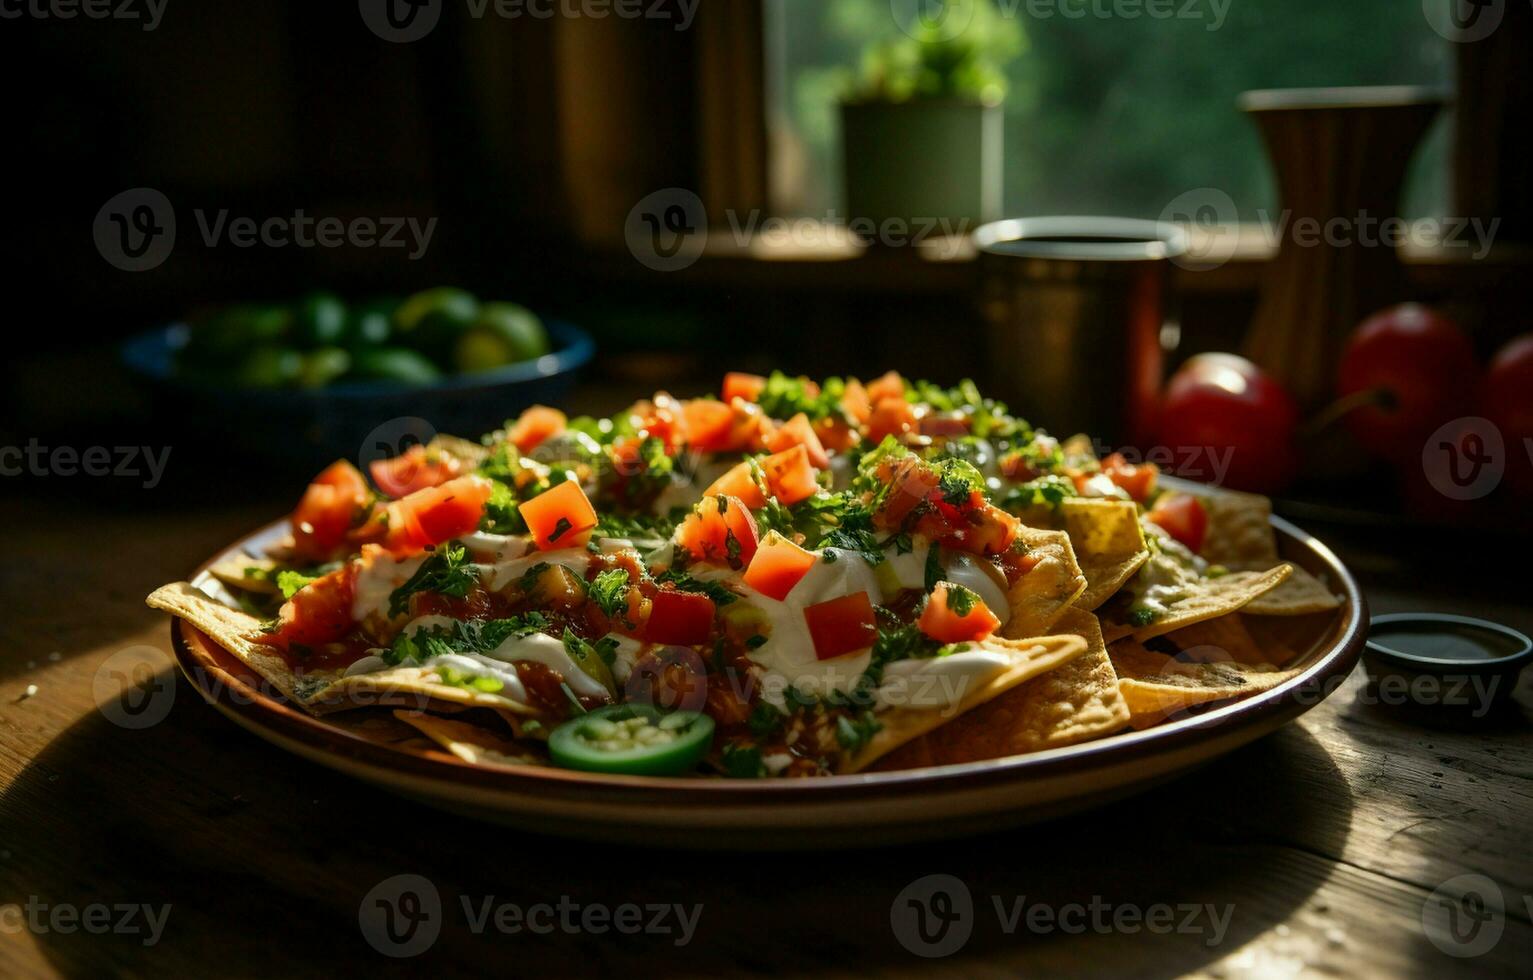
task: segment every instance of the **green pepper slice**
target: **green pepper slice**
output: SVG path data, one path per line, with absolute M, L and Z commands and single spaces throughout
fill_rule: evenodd
M 635 775 L 678 775 L 694 769 L 709 749 L 715 725 L 708 715 L 684 711 L 666 713 L 644 704 L 624 704 L 604 707 L 565 722 L 551 733 L 547 744 L 555 765 L 590 772 Z

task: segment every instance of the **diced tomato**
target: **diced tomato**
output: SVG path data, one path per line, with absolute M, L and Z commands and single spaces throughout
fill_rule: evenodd
M 630 410 L 630 416 L 635 428 L 640 434 L 659 438 L 664 444 L 667 455 L 673 455 L 682 441 L 682 424 L 683 412 L 681 403 L 667 393 L 659 392 L 653 399 L 635 403 Z
M 829 466 L 829 458 L 813 426 L 805 413 L 800 412 L 778 427 L 766 440 L 766 447 L 773 452 L 780 452 L 790 449 L 796 445 L 802 445 L 807 452 L 811 465 L 819 469 L 823 469 Z
M 565 431 L 567 424 L 567 417 L 563 412 L 546 406 L 534 405 L 524 411 L 508 431 L 507 436 L 508 440 L 524 453 L 530 452 L 547 439 Z
M 749 509 L 737 496 L 706 496 L 681 523 L 676 531 L 676 542 L 698 560 L 725 564 L 734 569 L 740 569 L 749 565 L 757 551 L 759 540 L 758 530 Z
M 1181 493 L 1166 493 L 1161 496 L 1145 518 L 1157 524 L 1175 539 L 1195 553 L 1200 551 L 1206 536 L 1208 521 L 1206 509 L 1199 499 L 1189 494 Z
M 346 539 L 349 531 L 362 517 L 371 494 L 360 472 L 348 462 L 341 460 L 328 466 L 308 487 L 291 517 L 295 551 L 301 556 L 318 560 L 329 557 Z
M 580 485 L 574 481 L 566 481 L 520 504 L 518 510 L 529 528 L 538 549 L 545 550 L 582 546 L 589 539 L 589 533 L 596 525 L 598 520 L 595 510 Z
M 1112 482 L 1125 491 L 1137 502 L 1144 502 L 1154 490 L 1158 475 L 1158 468 L 1152 463 L 1130 464 L 1121 453 L 1113 453 L 1101 462 L 1102 472 L 1110 478 Z
M 767 379 L 758 375 L 740 372 L 730 372 L 725 374 L 722 390 L 722 400 L 729 404 L 736 396 L 750 402 L 756 402 L 765 386 Z
M 832 452 L 844 452 L 856 446 L 861 438 L 859 432 L 843 417 L 833 414 L 821 419 L 814 424 L 816 434 L 825 450 Z
M 644 639 L 651 643 L 694 646 L 706 643 L 712 630 L 716 604 L 706 595 L 662 589 L 652 598 L 650 614 L 644 630 Z
M 781 602 L 815 564 L 819 557 L 774 531 L 764 538 L 744 575 L 744 581 L 759 592 Z
M 966 528 L 960 542 L 949 542 L 974 554 L 993 555 L 1005 553 L 1017 538 L 1021 524 L 1018 518 L 988 503 L 982 502 L 965 514 Z
M 882 462 L 877 472 L 878 477 L 888 483 L 890 488 L 875 516 L 880 526 L 887 530 L 901 530 L 906 518 L 916 506 L 929 498 L 936 490 L 940 481 L 939 473 L 912 456 L 892 462 Z
M 968 434 L 972 423 L 968 417 L 958 414 L 937 414 L 933 413 L 920 418 L 918 424 L 920 434 L 931 437 L 944 438 L 960 437 Z
M 853 378 L 846 381 L 841 402 L 842 406 L 853 419 L 860 423 L 866 423 L 871 416 L 873 403 L 868 391 L 858 379 Z
M 369 464 L 369 472 L 374 482 L 383 493 L 392 498 L 400 498 L 419 490 L 440 485 L 458 475 L 463 465 L 456 459 L 438 454 L 428 454 L 426 447 L 417 444 L 398 456 L 388 459 L 375 460 Z
M 750 509 L 758 509 L 766 504 L 766 497 L 753 478 L 750 461 L 743 461 L 724 473 L 703 492 L 705 497 L 723 495 L 737 498 Z
M 321 577 L 298 591 L 282 607 L 278 616 L 278 628 L 274 633 L 264 635 L 263 641 L 286 650 L 293 645 L 315 646 L 340 640 L 353 629 L 352 605 L 355 594 L 356 565 L 348 563 L 341 568 Z
M 866 590 L 810 606 L 803 611 L 814 646 L 817 659 L 826 660 L 870 647 L 877 641 L 876 620 L 872 604 Z
M 365 500 L 370 494 L 365 480 L 359 470 L 346 460 L 337 460 L 315 477 L 313 483 L 336 487 L 350 496 Z
M 455 479 L 436 487 L 423 489 L 391 503 L 387 506 L 387 528 L 384 544 L 391 552 L 404 553 L 421 550 L 473 532 L 478 528 L 492 488 L 490 481 L 478 476 L 470 475 Z
M 915 407 L 901 397 L 883 397 L 875 403 L 867 423 L 868 437 L 871 443 L 881 442 L 885 437 L 891 435 L 901 438 L 917 426 L 918 419 Z
M 969 603 L 967 610 L 961 613 L 955 608 L 955 590 L 962 587 L 952 586 L 946 582 L 938 582 L 915 624 L 924 634 L 940 643 L 956 643 L 980 640 L 1000 626 L 1000 621 L 982 599 L 965 589 L 963 599 Z
M 722 451 L 729 441 L 734 415 L 729 403 L 707 399 L 693 399 L 683 403 L 683 415 L 688 446 L 699 451 Z
M 896 398 L 903 401 L 905 396 L 906 384 L 901 375 L 892 370 L 867 385 L 867 395 L 871 404 L 875 406 L 886 398 Z
M 767 457 L 760 462 L 770 493 L 785 505 L 791 505 L 814 495 L 819 489 L 814 468 L 810 461 L 807 449 L 802 445 L 797 445 Z

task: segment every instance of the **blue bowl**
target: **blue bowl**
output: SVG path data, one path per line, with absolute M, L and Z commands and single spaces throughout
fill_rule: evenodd
M 556 404 L 563 399 L 594 354 L 594 342 L 586 332 L 566 322 L 545 321 L 553 351 L 543 357 L 487 371 L 449 376 L 429 385 L 413 385 L 374 380 L 345 382 L 314 390 L 244 388 L 185 379 L 175 375 L 175 358 L 190 334 L 186 324 L 172 324 L 130 338 L 121 348 L 122 363 L 147 386 L 158 421 L 189 439 L 211 440 L 207 448 L 236 451 L 265 460 L 316 468 L 341 457 L 363 464 L 380 455 L 379 442 L 387 442 L 395 453 L 408 445 L 395 445 L 402 438 L 427 438 L 432 431 L 475 438 L 536 403 Z

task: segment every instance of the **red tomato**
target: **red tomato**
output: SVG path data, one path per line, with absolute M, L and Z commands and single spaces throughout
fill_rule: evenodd
M 652 598 L 651 611 L 644 630 L 644 639 L 649 643 L 695 646 L 706 643 L 712 630 L 716 604 L 706 595 L 662 589 Z
M 705 497 L 723 495 L 737 498 L 750 509 L 757 509 L 766 505 L 766 498 L 752 476 L 750 463 L 746 461 L 738 464 L 727 471 L 712 483 L 704 492 Z
M 1342 356 L 1337 394 L 1345 396 L 1378 391 L 1388 403 L 1361 407 L 1345 416 L 1348 428 L 1366 450 L 1378 456 L 1402 462 L 1414 461 L 1422 451 L 1424 439 L 1437 427 L 1456 417 L 1468 414 L 1479 372 L 1470 341 L 1453 322 L 1424 306 L 1407 304 L 1384 310 L 1365 321 L 1354 331 Z
M 858 379 L 853 378 L 846 381 L 841 401 L 842 406 L 853 419 L 860 423 L 866 423 L 871 416 L 873 403 L 867 390 Z
M 353 629 L 352 605 L 355 594 L 356 567 L 352 562 L 324 576 L 300 590 L 281 607 L 278 628 L 268 639 L 271 644 L 287 650 L 291 645 L 314 646 L 339 640 Z
M 971 420 L 966 416 L 955 414 L 939 414 L 933 413 L 920 418 L 918 424 L 919 431 L 921 435 L 937 438 L 947 438 L 967 436 L 971 428 Z
M 891 435 L 901 439 L 918 425 L 918 418 L 915 407 L 902 397 L 884 397 L 875 403 L 867 424 L 867 435 L 870 443 L 876 444 Z
M 803 612 L 813 643 L 817 659 L 826 660 L 871 647 L 877 640 L 876 620 L 872 604 L 866 591 L 862 591 L 806 607 Z
M 651 400 L 640 401 L 630 408 L 630 416 L 635 428 L 639 433 L 661 439 L 668 455 L 673 455 L 682 441 L 682 425 L 683 411 L 681 403 L 667 393 L 660 392 Z
M 740 372 L 729 372 L 725 374 L 722 390 L 722 401 L 729 404 L 736 396 L 750 402 L 756 402 L 765 386 L 767 378 L 758 375 Z
M 459 477 L 437 487 L 423 489 L 387 506 L 388 523 L 384 544 L 390 551 L 409 552 L 436 545 L 473 532 L 478 528 L 492 487 L 490 481 L 478 476 Z
M 700 501 L 678 527 L 675 540 L 697 560 L 723 563 L 734 569 L 744 568 L 750 563 L 758 548 L 759 538 L 755 522 L 748 508 L 738 498 L 727 496 L 709 496 Z
M 563 412 L 546 406 L 536 405 L 525 410 L 508 431 L 507 439 L 523 453 L 530 452 L 547 439 L 565 431 L 567 424 L 567 418 Z
M 1114 484 L 1125 491 L 1137 502 L 1144 502 L 1154 489 L 1159 469 L 1153 464 L 1148 463 L 1137 465 L 1129 463 L 1121 453 L 1113 453 L 1101 462 L 1102 472 L 1108 476 Z
M 401 455 L 388 459 L 375 460 L 369 464 L 369 470 L 374 482 L 383 493 L 392 498 L 400 498 L 421 489 L 437 486 L 458 475 L 462 464 L 454 458 L 439 455 L 429 459 L 425 446 L 415 445 Z
M 580 485 L 574 481 L 566 481 L 520 504 L 518 509 L 540 551 L 584 545 L 598 520 L 595 510 Z
M 683 415 L 688 445 L 697 451 L 721 451 L 728 446 L 734 415 L 729 403 L 706 399 L 693 399 L 683 403 Z
M 825 451 L 844 452 L 856 446 L 860 440 L 859 432 L 844 418 L 834 414 L 818 420 L 814 425 L 816 435 Z
M 308 487 L 291 517 L 296 553 L 317 560 L 327 558 L 346 541 L 348 533 L 361 516 L 370 496 L 366 483 L 359 471 L 348 462 L 341 460 L 328 466 Z
M 940 482 L 940 475 L 934 470 L 912 456 L 891 464 L 886 461 L 878 470 L 878 476 L 890 484 L 890 489 L 876 515 L 882 527 L 889 530 L 899 530 L 912 510 L 935 492 Z
M 346 460 L 337 460 L 320 473 L 312 482 L 318 484 L 332 486 L 343 491 L 350 496 L 364 500 L 370 495 L 366 482 L 359 470 Z
M 900 374 L 891 370 L 868 384 L 866 390 L 868 398 L 871 404 L 876 407 L 878 403 L 886 398 L 904 400 L 906 386 L 904 380 Z
M 1157 524 L 1178 541 L 1195 553 L 1200 551 L 1206 536 L 1208 521 L 1206 509 L 1198 498 L 1185 493 L 1168 493 L 1162 495 L 1146 516 L 1147 520 Z
M 916 622 L 917 627 L 930 638 L 944 644 L 977 641 L 987 636 L 1000 626 L 1000 621 L 979 596 L 967 591 L 965 599 L 971 603 L 966 612 L 960 613 L 954 609 L 951 599 L 955 587 L 946 582 L 938 582 Z
M 808 453 L 809 463 L 819 469 L 828 468 L 829 458 L 813 426 L 805 413 L 800 412 L 777 428 L 766 440 L 766 447 L 774 453 L 788 450 L 797 445 L 802 445 Z
M 1483 394 L 1485 417 L 1500 430 L 1508 456 L 1506 479 L 1510 487 L 1520 495 L 1533 497 L 1533 333 L 1515 339 L 1502 348 L 1492 361 Z
M 1271 493 L 1282 490 L 1298 467 L 1294 436 L 1299 417 L 1297 404 L 1285 390 L 1250 361 L 1232 354 L 1200 354 L 1190 359 L 1170 380 L 1162 402 L 1159 440 L 1173 455 L 1178 475 L 1249 491 Z
M 760 462 L 770 493 L 785 505 L 791 505 L 814 495 L 820 488 L 815 478 L 816 472 L 810 461 L 807 449 L 801 445 L 797 445 L 765 458 Z
M 819 557 L 773 531 L 763 539 L 743 577 L 746 583 L 763 594 L 781 601 L 815 564 Z

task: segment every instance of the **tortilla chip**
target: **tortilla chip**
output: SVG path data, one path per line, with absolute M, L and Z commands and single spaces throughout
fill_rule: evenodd
M 1128 635 L 1140 642 L 1234 612 L 1253 600 L 1275 588 L 1291 574 L 1292 566 L 1285 563 L 1265 572 L 1235 572 L 1198 582 L 1184 598 L 1168 604 L 1168 611 L 1147 626 L 1137 627 L 1126 623 L 1127 603 L 1115 603 L 1112 612 L 1104 615 L 1104 633 L 1109 643 Z
M 182 582 L 161 587 L 145 599 L 148 605 L 188 621 L 298 704 L 315 714 L 375 704 L 404 703 L 423 708 L 433 701 L 462 705 L 498 708 L 529 715 L 541 714 L 538 709 L 496 694 L 441 683 L 433 669 L 418 667 L 403 667 L 347 677 L 343 669 L 295 672 L 273 648 L 255 641 L 262 622 L 247 613 L 224 606 L 190 583 Z
M 1302 669 L 1278 670 L 1272 668 L 1231 662 L 1215 663 L 1188 663 L 1147 649 L 1135 640 L 1124 640 L 1109 645 L 1108 652 L 1119 679 L 1120 692 L 1130 712 L 1130 722 L 1137 728 L 1147 727 L 1179 713 L 1192 706 L 1241 697 L 1271 689 L 1299 674 Z
M 1062 629 L 1087 641 L 1086 653 L 1016 687 L 904 745 L 880 760 L 874 768 L 881 771 L 961 763 L 1009 756 L 1075 744 L 1111 734 L 1129 724 L 1129 711 L 1119 692 L 1117 680 L 1096 617 L 1074 608 L 1059 621 Z
M 1265 496 L 1210 488 L 1197 493 L 1209 516 L 1207 536 L 1201 554 L 1210 562 L 1223 565 L 1233 571 L 1257 571 L 1271 568 L 1280 562 L 1271 521 L 1271 503 Z M 1341 600 L 1326 584 L 1304 569 L 1295 567 L 1289 579 L 1271 591 L 1248 604 L 1245 611 L 1254 615 L 1285 616 L 1302 615 L 1339 608 Z
M 1087 641 L 1079 636 L 1059 635 L 1017 640 L 1008 640 L 993 637 L 979 645 L 986 650 L 1007 652 L 1012 663 L 982 683 L 964 692 L 956 709 L 940 710 L 903 707 L 893 707 L 877 715 L 881 728 L 857 753 L 842 757 L 836 768 L 840 773 L 856 773 L 898 748 L 996 698 L 1026 681 L 1056 668 L 1086 653 Z
M 285 566 L 268 558 L 256 558 L 243 555 L 239 557 L 218 562 L 209 569 L 210 573 L 221 582 L 228 586 L 259 594 L 276 595 L 280 592 L 274 574 Z
M 394 710 L 393 716 L 415 728 L 463 761 L 477 765 L 548 765 L 547 760 L 528 747 L 476 725 L 444 718 L 418 711 Z
M 1061 502 L 1060 511 L 1075 554 L 1088 584 L 1073 605 L 1084 610 L 1094 610 L 1118 591 L 1151 557 L 1144 538 L 1137 506 L 1131 501 L 1105 499 L 1071 498 Z
M 1068 609 L 1087 587 L 1087 581 L 1077 561 L 1068 535 L 1062 531 L 1047 531 L 1023 526 L 1020 531 L 1020 538 L 1031 552 L 1039 558 L 1038 563 L 1012 585 L 1008 597 L 1010 617 L 1001 632 L 1007 639 L 1018 639 L 1043 635 Z
M 1154 639 L 1153 644 L 1156 649 L 1175 654 L 1180 660 L 1207 663 L 1231 662 L 1252 666 L 1281 666 L 1293 658 L 1293 652 L 1286 646 L 1272 642 L 1264 643 L 1253 636 L 1240 613 L 1233 613 L 1183 628 Z

